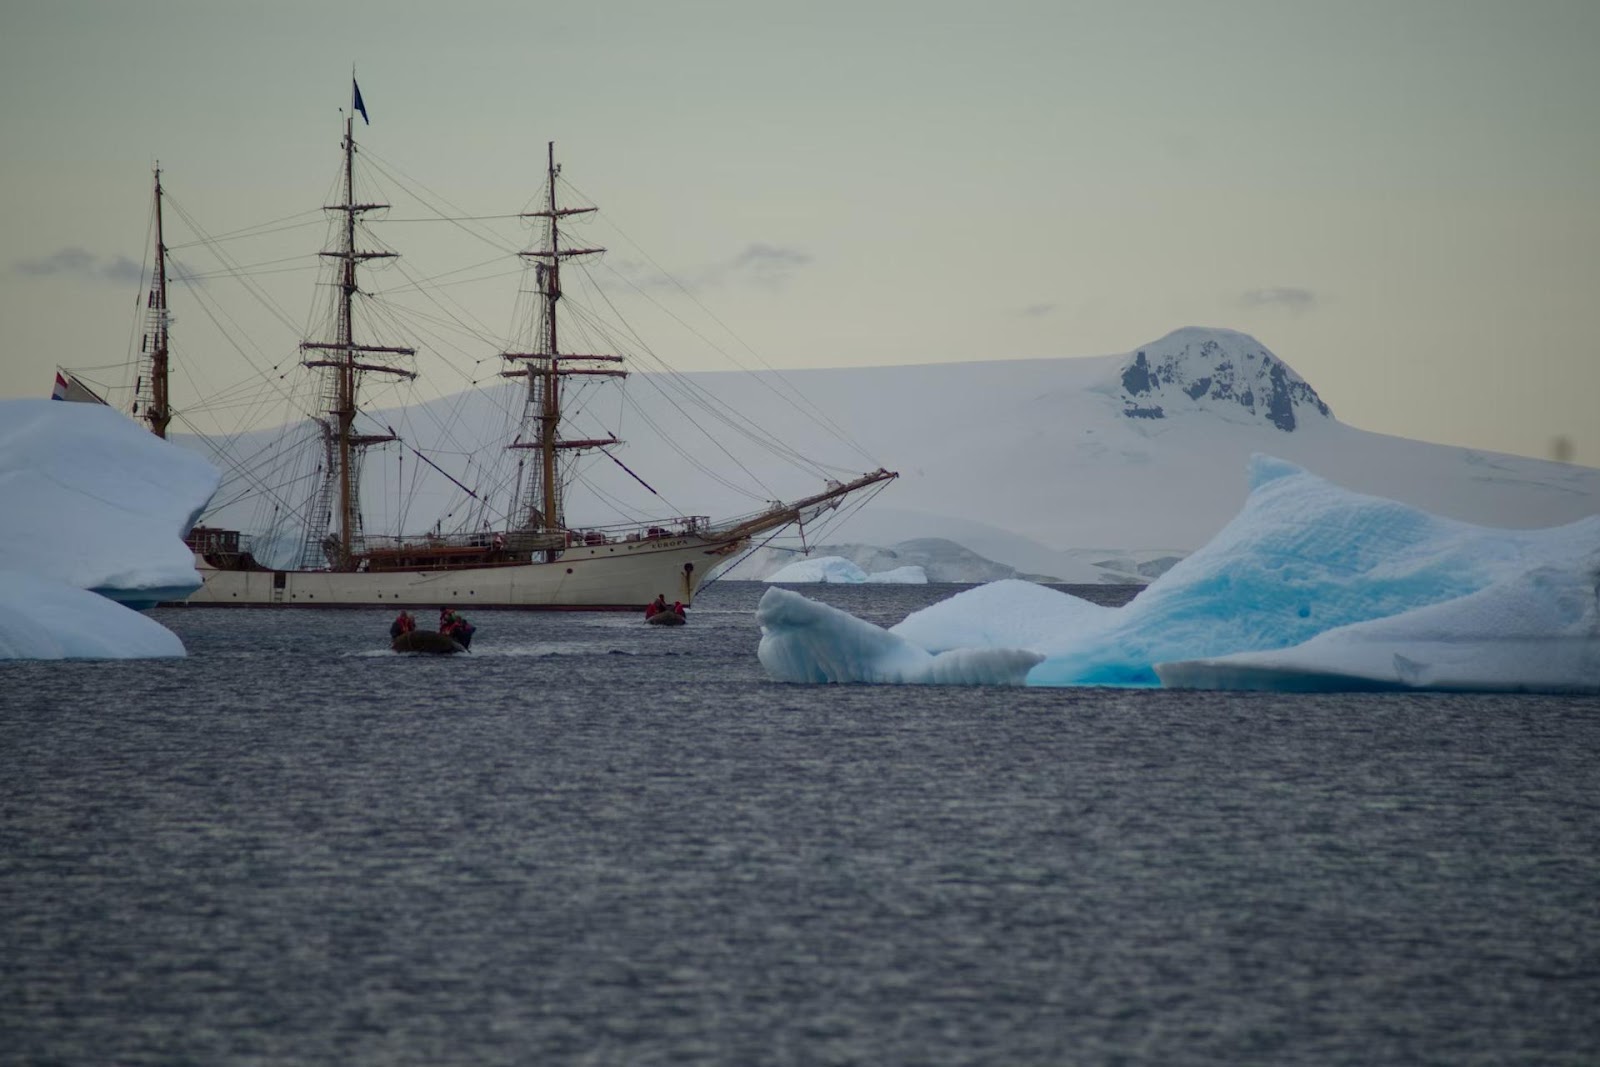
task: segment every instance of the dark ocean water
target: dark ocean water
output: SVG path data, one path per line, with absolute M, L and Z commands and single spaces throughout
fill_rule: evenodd
M 169 610 L 156 613 L 190 648 L 185 661 L 0 664 L 0 1063 L 723 1064 L 1596 1064 L 1600 1055 L 1600 703 L 1592 698 L 1437 695 L 1293 696 L 1146 691 L 777 686 L 755 658 L 757 586 L 727 583 L 708 590 L 683 629 L 645 627 L 636 616 L 480 613 L 473 654 L 447 659 L 388 655 L 386 612 Z M 950 587 L 811 587 L 804 591 L 884 624 L 955 590 Z

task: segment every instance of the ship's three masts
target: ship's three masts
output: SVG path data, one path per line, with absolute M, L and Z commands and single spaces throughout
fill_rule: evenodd
M 353 114 L 364 109 L 352 82 L 352 110 L 345 120 L 341 202 L 324 208 L 338 217 L 336 248 L 320 254 L 337 262 L 332 339 L 302 342 L 303 365 L 320 371 L 319 418 L 324 448 L 322 475 L 309 511 L 299 564 L 303 571 L 389 571 L 450 563 L 456 566 L 501 566 L 516 562 L 504 550 L 532 551 L 532 561 L 554 562 L 574 542 L 563 509 L 564 459 L 579 452 L 622 443 L 613 435 L 588 440 L 561 436 L 564 382 L 580 376 L 625 377 L 620 354 L 562 352 L 558 327 L 562 264 L 569 259 L 605 251 L 599 248 L 563 247 L 562 219 L 595 211 L 594 207 L 561 207 L 556 193 L 560 170 L 554 160 L 553 142 L 547 146 L 547 206 L 522 217 L 545 220 L 543 247 L 519 253 L 534 264 L 538 300 L 526 350 L 501 353 L 510 366 L 502 375 L 528 379 L 522 422 L 512 447 L 534 453 L 514 508 L 513 529 L 477 551 L 429 543 L 370 549 L 364 540 L 359 495 L 361 459 L 367 446 L 397 440 L 393 433 L 358 433 L 355 428 L 361 380 L 369 372 L 415 379 L 415 373 L 393 363 L 395 358 L 414 356 L 415 348 L 361 343 L 355 336 L 358 263 L 397 255 L 357 248 L 357 218 L 390 205 L 355 201 Z M 135 397 L 154 433 L 163 437 L 171 416 L 167 388 L 168 367 L 167 256 L 161 226 L 162 191 L 159 165 L 155 173 L 156 268 L 147 300 L 147 331 Z M 881 468 L 846 483 L 830 482 L 824 492 L 789 503 L 773 501 L 765 511 L 714 528 L 694 519 L 666 520 L 685 532 L 714 538 L 720 555 L 762 533 L 811 520 L 852 494 L 898 477 Z M 681 567 L 685 601 L 694 593 L 692 560 Z M 581 544 L 606 544 L 606 534 L 588 531 Z M 649 545 L 668 530 L 651 528 Z M 544 603 L 539 593 L 527 604 Z

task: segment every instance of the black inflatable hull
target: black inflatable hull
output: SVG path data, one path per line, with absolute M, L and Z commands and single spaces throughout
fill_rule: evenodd
M 450 636 L 430 631 L 417 630 L 402 634 L 393 639 L 392 650 L 396 652 L 413 653 L 451 654 L 468 651 L 465 646 Z
M 647 618 L 646 622 L 652 625 L 675 626 L 686 624 L 686 619 L 684 615 L 667 610 L 657 613 Z

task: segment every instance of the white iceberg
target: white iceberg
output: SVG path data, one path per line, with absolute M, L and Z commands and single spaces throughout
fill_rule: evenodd
M 181 657 L 187 654 L 179 638 L 165 627 L 134 610 L 94 593 L 48 578 L 11 571 L 0 571 L 0 660 L 85 658 L 99 659 Z
M 1029 685 L 1155 685 L 1327 690 L 1376 687 L 1600 692 L 1600 515 L 1547 530 L 1497 530 L 1441 519 L 1398 503 L 1350 492 L 1281 461 L 1255 456 L 1247 505 L 1208 545 L 1175 566 L 1124 607 L 1104 610 L 1051 590 L 1033 591 L 1024 583 L 994 583 L 914 614 L 878 641 L 859 631 L 866 623 L 830 630 L 831 615 L 811 616 L 793 607 L 761 613 L 763 664 L 782 681 L 927 681 L 926 672 L 907 671 L 904 645 L 931 655 L 995 650 L 1045 656 L 1026 676 Z M 784 628 L 804 618 L 808 633 L 798 640 Z
M 773 587 L 764 592 L 756 614 L 763 631 L 757 655 L 770 676 L 779 681 L 802 683 L 846 682 L 969 685 L 1019 685 L 1042 656 L 1022 649 L 961 649 L 934 654 L 882 628 L 789 590 Z
M 909 565 L 874 573 L 867 573 L 855 562 L 839 556 L 825 556 L 795 561 L 781 568 L 764 579 L 769 584 L 927 584 L 927 575 L 921 566 Z
M 4 568 L 53 579 L 137 607 L 187 596 L 201 585 L 192 553 L 182 540 L 216 489 L 221 475 L 210 463 L 143 430 L 112 408 L 94 404 L 21 399 L 0 401 L 0 543 Z
M 207 461 L 148 434 L 115 410 L 101 405 L 40 400 L 0 400 L 0 601 L 0 659 L 137 658 L 185 656 L 182 642 L 166 628 L 132 609 L 186 596 L 201 585 L 192 553 L 182 540 L 216 488 L 220 475 Z
M 970 589 L 913 613 L 889 631 L 933 653 L 965 648 L 1013 648 L 1036 649 L 1058 644 L 1070 634 L 1086 633 L 1105 625 L 1113 610 L 1058 590 L 1019 579 L 1004 579 Z

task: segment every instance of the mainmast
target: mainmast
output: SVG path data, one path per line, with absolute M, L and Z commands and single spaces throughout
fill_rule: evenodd
M 149 363 L 135 388 L 135 415 L 142 398 L 145 418 L 155 436 L 164 438 L 171 418 L 168 389 L 169 319 L 167 296 L 167 265 L 162 223 L 162 199 L 161 170 L 158 162 L 154 170 L 154 226 L 155 258 L 150 289 L 147 298 L 147 329 L 143 338 L 142 351 L 149 354 Z M 148 392 L 141 384 L 148 381 Z
M 353 339 L 352 310 L 357 293 L 357 262 L 397 256 L 394 252 L 360 251 L 356 247 L 356 219 L 363 212 L 389 207 L 381 203 L 355 203 L 352 166 L 357 149 L 353 137 L 354 98 L 347 118 L 344 141 L 343 203 L 326 206 L 325 210 L 342 213 L 339 249 L 320 254 L 340 261 L 334 341 L 328 342 L 303 342 L 301 351 L 328 353 L 324 358 L 302 360 L 305 366 L 324 369 L 323 409 L 330 418 L 322 420 L 326 458 L 324 482 L 311 515 L 301 564 L 314 565 L 318 547 L 326 561 L 338 570 L 354 569 L 362 552 L 359 495 L 360 457 L 367 446 L 397 439 L 391 434 L 358 434 L 353 431 L 362 374 L 369 372 L 416 378 L 416 373 L 382 363 L 358 361 L 357 356 L 414 356 L 414 348 L 360 344 Z M 336 492 L 338 538 L 328 537 L 328 524 L 333 518 L 330 506 Z
M 596 207 L 560 208 L 556 188 L 560 169 L 554 162 L 552 141 L 547 146 L 547 209 L 526 213 L 521 217 L 546 219 L 544 248 L 520 253 L 523 257 L 535 260 L 540 306 L 532 352 L 502 352 L 503 358 L 522 365 L 501 373 L 507 377 L 527 377 L 528 385 L 522 429 L 512 447 L 538 452 L 522 506 L 526 530 L 537 533 L 561 534 L 566 530 L 561 498 L 562 483 L 559 454 L 621 443 L 615 436 L 599 439 L 564 439 L 560 436 L 562 380 L 574 376 L 625 377 L 627 371 L 593 364 L 621 364 L 620 355 L 562 353 L 559 348 L 557 310 L 561 297 L 560 266 L 564 259 L 604 252 L 602 248 L 561 248 L 560 219 L 596 211 Z M 558 549 L 551 547 L 546 550 L 547 559 L 554 559 Z

